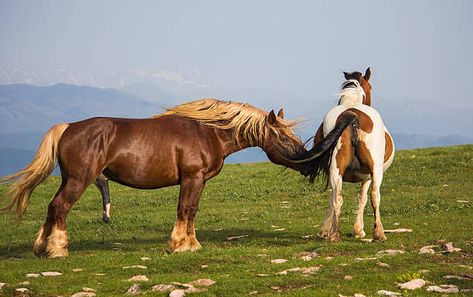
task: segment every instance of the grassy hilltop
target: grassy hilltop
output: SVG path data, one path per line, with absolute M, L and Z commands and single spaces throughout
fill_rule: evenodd
M 177 204 L 178 187 L 149 191 L 140 191 L 115 184 L 111 185 L 112 210 L 111 223 L 107 224 L 101 222 L 101 199 L 98 191 L 91 185 L 68 216 L 69 245 L 70 256 L 66 259 L 38 259 L 31 253 L 35 234 L 45 219 L 47 206 L 59 186 L 60 178 L 50 178 L 34 192 L 24 220 L 17 227 L 12 217 L 0 213 L 0 282 L 7 283 L 0 295 L 11 296 L 16 288 L 23 287 L 29 288 L 32 296 L 69 296 L 87 287 L 95 289 L 98 296 L 123 296 L 134 282 L 127 279 L 140 274 L 146 275 L 149 281 L 141 283 L 141 288 L 149 296 L 166 296 L 170 293 L 150 292 L 151 287 L 158 284 L 185 283 L 202 278 L 209 278 L 217 282 L 205 292 L 188 294 L 199 296 L 265 296 L 283 294 L 289 296 L 353 296 L 356 292 L 372 297 L 381 289 L 398 292 L 406 296 L 442 296 L 438 293 L 428 293 L 425 288 L 406 292 L 398 288 L 396 284 L 419 276 L 433 284 L 454 284 L 463 289 L 473 289 L 473 280 L 445 279 L 445 275 L 473 275 L 473 145 L 463 146 L 399 151 L 392 166 L 385 175 L 381 191 L 381 218 L 385 229 L 410 228 L 412 233 L 387 234 L 388 241 L 381 243 L 363 242 L 349 236 L 354 224 L 358 185 L 344 184 L 345 197 L 341 218 L 341 243 L 324 242 L 314 237 L 325 217 L 329 192 L 320 193 L 295 172 L 269 163 L 226 165 L 220 175 L 208 182 L 202 197 L 197 218 L 197 237 L 203 246 L 203 250 L 193 253 L 168 255 L 164 249 L 174 223 Z M 449 242 L 463 251 L 443 254 L 436 248 L 436 254 L 418 254 L 419 248 L 428 245 L 440 245 Z M 367 239 L 371 237 L 373 220 L 371 207 L 368 202 L 365 215 L 365 228 Z M 26 278 L 27 273 L 40 273 L 46 271 L 57 271 L 63 274 L 55 277 Z M 303 261 L 297 254 L 315 251 L 319 256 L 309 261 Z M 401 254 L 381 257 L 377 252 L 388 249 L 405 251 Z M 304 274 L 302 268 L 319 267 L 315 273 Z M 302 269 L 282 275 L 275 273 L 295 267 Z M 287 259 L 287 263 L 273 264 L 271 259 Z M 134 268 L 122 269 L 132 265 L 145 265 L 146 269 Z M 225 240 L 230 236 L 245 236 L 233 241 Z M 458 295 L 471 296 L 472 292 L 465 292 Z M 142 257 L 151 258 L 143 262 Z

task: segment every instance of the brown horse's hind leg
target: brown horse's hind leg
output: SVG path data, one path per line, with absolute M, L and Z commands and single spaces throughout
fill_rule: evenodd
M 172 231 L 170 239 L 168 243 L 168 250 L 171 252 L 178 252 L 193 251 L 202 247 L 195 237 L 194 220 L 200 198 L 204 185 L 203 178 L 194 177 L 192 178 L 184 179 L 181 183 L 179 201 L 176 222 Z
M 68 257 L 68 239 L 66 225 L 66 217 L 73 204 L 80 198 L 86 187 L 82 182 L 69 179 L 70 180 L 64 181 L 56 195 L 49 205 L 46 221 L 41 227 L 36 237 L 33 250 L 35 255 L 42 257 L 56 258 L 57 257 Z
M 111 203 L 110 198 L 110 193 L 109 189 L 108 180 L 105 176 L 101 174 L 96 180 L 95 183 L 96 187 L 98 188 L 100 192 L 102 197 L 103 209 L 103 216 L 102 220 L 107 224 L 110 220 L 110 207 Z

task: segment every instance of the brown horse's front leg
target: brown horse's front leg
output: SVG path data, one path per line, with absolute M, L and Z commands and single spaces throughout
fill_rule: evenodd
M 172 231 L 170 239 L 168 243 L 168 250 L 171 252 L 177 252 L 194 251 L 202 247 L 196 238 L 194 226 L 194 220 L 198 207 L 199 200 L 205 183 L 204 182 L 202 177 L 195 177 L 183 179 L 181 183 L 179 201 L 176 222 Z

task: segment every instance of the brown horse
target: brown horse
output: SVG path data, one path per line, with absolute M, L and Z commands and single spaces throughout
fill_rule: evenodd
M 33 190 L 50 175 L 57 161 L 61 170 L 62 182 L 58 191 L 49 205 L 47 217 L 36 237 L 33 250 L 37 256 L 58 257 L 68 257 L 68 239 L 66 225 L 66 217 L 71 208 L 90 184 L 102 179 L 108 179 L 134 188 L 153 189 L 180 184 L 180 190 L 176 221 L 167 247 L 171 252 L 193 251 L 202 247 L 195 237 L 194 221 L 202 191 L 207 181 L 219 173 L 227 156 L 242 149 L 253 146 L 261 147 L 272 162 L 303 171 L 297 164 L 290 164 L 284 156 L 304 151 L 301 141 L 294 135 L 291 129 L 297 122 L 284 120 L 282 108 L 277 115 L 272 111 L 268 113 L 247 104 L 209 99 L 204 99 L 177 106 L 160 115 L 147 119 L 93 118 L 78 122 L 53 126 L 45 135 L 31 164 L 16 174 L 0 179 L 0 183 L 12 182 L 6 195 L 12 195 L 12 200 L 5 210 L 15 209 L 19 219 L 24 213 Z
M 353 236 L 363 238 L 365 235 L 363 218 L 364 210 L 368 197 L 367 193 L 371 184 L 371 202 L 374 212 L 375 224 L 374 222 L 373 236 L 375 240 L 386 240 L 383 227 L 381 221 L 379 208 L 381 195 L 380 190 L 384 172 L 392 163 L 394 156 L 394 144 L 391 136 L 383 123 L 380 114 L 371 106 L 371 86 L 369 82 L 371 74 L 369 67 L 363 76 L 360 72 L 344 73 L 346 81 L 343 83 L 338 106 L 327 113 L 314 138 L 314 148 L 317 148 L 331 130 L 337 127 L 337 122 L 352 119 L 352 124 L 346 128 L 332 147 L 321 154 L 313 150 L 296 155 L 294 159 L 304 159 L 306 165 L 312 168 L 309 173 L 312 182 L 321 172 L 325 174 L 325 182 L 329 182 L 333 191 L 329 203 L 329 211 L 319 234 L 320 237 L 334 241 L 339 240 L 339 219 L 341 207 L 343 203 L 342 190 L 342 182 L 362 182 L 358 197 L 359 201 L 357 215 L 354 226 Z

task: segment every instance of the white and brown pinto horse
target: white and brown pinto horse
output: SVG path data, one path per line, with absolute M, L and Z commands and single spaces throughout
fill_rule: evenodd
M 368 191 L 371 184 L 371 202 L 374 212 L 374 224 L 373 239 L 383 241 L 387 239 L 381 222 L 379 209 L 381 196 L 380 191 L 384 171 L 391 165 L 394 157 L 394 144 L 390 134 L 384 125 L 380 115 L 371 105 L 371 87 L 368 81 L 371 73 L 369 67 L 363 76 L 360 72 L 344 73 L 347 81 L 343 82 L 338 105 L 327 113 L 314 138 L 314 149 L 331 132 L 339 121 L 349 118 L 353 119 L 352 124 L 346 128 L 331 149 L 321 153 L 313 149 L 307 153 L 299 154 L 295 159 L 311 162 L 312 168 L 310 179 L 312 183 L 319 173 L 325 173 L 326 180 L 330 185 L 333 191 L 329 201 L 329 209 L 324 223 L 319 234 L 323 238 L 335 241 L 340 240 L 339 227 L 339 220 L 341 209 L 343 203 L 342 188 L 343 181 L 355 183 L 361 181 L 361 187 L 358 197 L 358 209 L 353 231 L 354 237 L 365 237 L 363 215 L 365 206 L 367 202 Z

